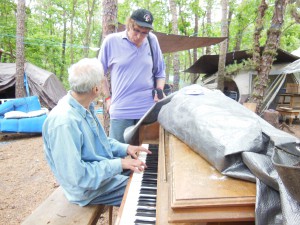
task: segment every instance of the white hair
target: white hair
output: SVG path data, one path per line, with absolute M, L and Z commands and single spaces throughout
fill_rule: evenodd
M 69 75 L 68 80 L 70 85 L 70 89 L 75 92 L 80 93 L 87 93 L 91 91 L 94 87 L 100 84 L 100 83 L 104 78 L 104 74 L 103 67 L 100 61 L 95 58 L 84 58 L 79 61 L 71 66 L 68 70 Z

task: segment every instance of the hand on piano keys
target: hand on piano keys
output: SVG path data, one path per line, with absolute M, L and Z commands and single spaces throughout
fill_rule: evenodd
M 156 206 L 157 184 L 157 174 L 158 152 L 158 145 L 150 145 L 148 149 L 152 149 L 153 153 L 148 155 L 147 152 L 151 151 L 142 151 L 137 158 L 149 166 L 142 172 L 134 172 L 128 183 L 129 187 L 128 191 L 126 195 L 126 200 L 123 209 L 122 216 L 119 225 L 129 225 L 133 224 L 138 225 L 155 224 L 156 218 Z
M 126 158 L 121 160 L 122 162 L 122 168 L 125 169 L 129 169 L 134 172 L 140 172 L 144 171 L 145 168 L 147 168 L 147 166 L 144 161 L 143 161 L 138 158 L 138 154 L 139 155 L 142 153 L 152 154 L 152 152 L 146 148 L 141 146 L 137 146 L 129 145 L 127 151 L 128 155 L 129 155 L 134 158 Z
M 138 156 L 140 152 L 146 152 L 148 154 L 152 154 L 152 152 L 143 146 L 137 146 L 129 145 L 127 150 L 127 154 L 131 156 L 135 159 L 138 159 Z

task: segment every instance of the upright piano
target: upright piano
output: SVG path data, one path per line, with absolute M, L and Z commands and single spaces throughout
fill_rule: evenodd
M 176 137 L 160 127 L 158 123 L 142 126 L 140 132 L 140 144 L 148 144 L 152 147 L 158 146 L 157 186 L 154 192 L 149 194 L 157 193 L 154 199 L 150 197 L 149 210 L 143 214 L 144 210 L 147 206 L 139 206 L 140 189 L 144 189 L 148 190 L 148 187 L 143 188 L 141 184 L 137 184 L 139 179 L 137 176 L 143 176 L 143 174 L 131 175 L 116 221 L 116 225 L 146 224 L 171 225 L 255 225 L 255 206 L 256 186 L 254 183 L 228 177 L 221 174 L 198 154 Z M 155 206 L 151 203 L 155 199 Z M 144 202 L 144 196 L 142 196 Z

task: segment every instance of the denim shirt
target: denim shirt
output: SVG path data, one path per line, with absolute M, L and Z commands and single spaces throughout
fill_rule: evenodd
M 54 109 L 49 114 L 43 125 L 43 137 L 46 159 L 55 177 L 62 187 L 68 200 L 82 206 L 87 204 L 95 198 L 108 192 L 113 188 L 127 179 L 127 177 L 122 175 L 121 157 L 125 157 L 127 153 L 128 144 L 124 144 L 117 141 L 106 136 L 103 128 L 95 114 L 93 102 L 87 110 L 73 98 L 70 93 L 62 98 Z

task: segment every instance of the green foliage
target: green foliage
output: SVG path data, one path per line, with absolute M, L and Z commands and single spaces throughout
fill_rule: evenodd
M 242 62 L 241 63 L 237 63 L 237 61 L 234 61 L 234 63 L 230 65 L 226 66 L 225 71 L 227 76 L 228 75 L 232 75 L 236 74 L 240 71 L 245 70 L 255 70 L 255 65 L 252 59 L 248 58 L 250 59 L 242 60 Z
M 102 16 L 102 1 L 96 0 L 95 8 L 93 12 L 91 21 L 87 21 L 88 15 L 88 3 L 91 5 L 92 0 L 39 0 L 29 5 L 26 10 L 26 32 L 24 38 L 26 60 L 54 73 L 62 80 L 63 84 L 67 87 L 67 69 L 73 60 L 74 63 L 84 56 L 84 50 L 89 47 L 100 47 L 100 43 Z M 220 12 L 220 6 L 218 1 L 206 0 L 197 2 L 193 0 L 176 0 L 178 16 L 179 35 L 219 37 L 221 33 Z M 232 13 L 229 30 L 229 52 L 233 50 L 239 38 L 241 41 L 241 50 L 251 49 L 253 44 L 253 36 L 258 7 L 261 1 L 259 0 L 230 0 L 230 9 Z M 167 33 L 170 33 L 172 29 L 171 16 L 169 10 L 169 1 L 155 0 L 124 0 L 118 4 L 118 21 L 124 24 L 128 16 L 137 8 L 145 8 L 150 10 L 153 14 L 155 31 Z M 15 62 L 14 56 L 16 51 L 16 12 L 17 6 L 14 0 L 1 0 L 0 5 L 0 48 L 4 49 L 7 54 L 2 55 L 1 62 Z M 285 21 L 281 36 L 280 48 L 290 52 L 300 47 L 300 25 L 295 22 L 288 10 L 285 16 Z M 266 31 L 270 26 L 273 14 L 274 0 L 271 0 L 264 20 L 264 28 L 260 41 L 261 45 L 265 44 L 267 36 Z M 188 51 L 184 51 L 179 53 L 181 70 L 188 68 L 192 64 L 191 59 L 192 50 Z M 235 64 L 226 68 L 227 74 L 232 74 L 245 67 L 253 67 L 250 61 L 246 61 L 239 64 Z M 62 59 L 64 24 L 65 22 L 67 27 L 66 32 L 67 38 L 65 46 L 66 52 L 66 58 Z M 206 18 L 208 5 L 212 6 L 212 23 L 207 25 Z M 71 41 L 71 32 L 72 10 L 74 1 L 76 2 L 73 23 L 74 30 L 72 42 Z M 198 34 L 194 34 L 195 26 L 195 14 L 198 14 Z M 219 54 L 219 45 L 211 46 L 212 54 Z M 97 52 L 88 50 L 88 57 L 97 57 Z M 91 22 L 91 30 L 87 38 L 87 24 Z M 198 50 L 199 57 L 204 51 L 204 47 Z M 184 74 L 185 79 L 189 74 Z M 61 74 L 62 65 L 64 69 Z M 172 69 L 172 65 L 167 66 Z M 174 72 L 170 70 L 170 75 Z M 73 53 L 73 59 L 70 58 Z M 88 39 L 88 43 L 84 42 Z

